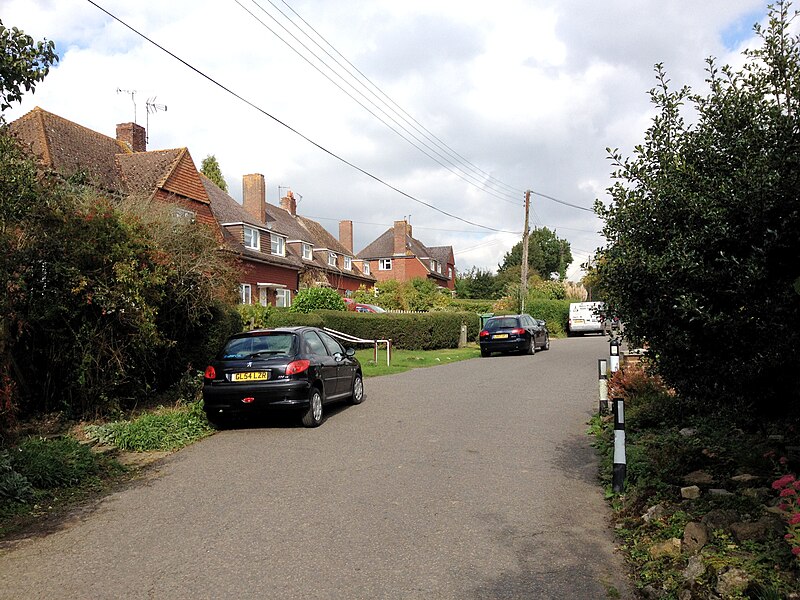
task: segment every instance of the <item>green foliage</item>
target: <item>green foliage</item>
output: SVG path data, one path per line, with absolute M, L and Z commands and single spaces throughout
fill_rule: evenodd
M 265 328 L 272 312 L 272 305 L 263 306 L 259 304 L 240 304 L 236 306 L 239 313 L 244 327 L 248 329 Z
M 101 471 L 101 465 L 89 448 L 70 437 L 55 439 L 49 439 L 38 437 L 32 437 L 27 439 L 9 453 L 12 468 L 37 489 L 49 489 L 76 485 L 87 478 L 97 476 Z
M 488 270 L 483 270 L 473 266 L 470 270 L 463 272 L 458 272 L 455 284 L 457 297 L 461 299 L 498 299 L 502 293 L 503 286 L 496 276 Z
M 396 348 L 427 350 L 457 347 L 462 323 L 467 325 L 468 340 L 476 340 L 480 330 L 480 322 L 476 313 L 439 312 L 412 314 L 379 314 L 331 311 L 318 311 L 317 313 L 323 320 L 325 327 L 364 339 L 390 339 Z
M 492 312 L 493 308 L 494 302 L 490 300 L 466 299 L 457 298 L 451 300 L 448 310 L 452 310 L 460 312 L 474 312 L 479 314 Z
M 569 311 L 569 300 L 564 300 L 542 299 L 529 296 L 529 300 L 526 304 L 526 312 L 535 318 L 540 319 L 545 321 L 549 332 L 552 337 L 566 336 Z
M 569 242 L 556 236 L 555 232 L 544 227 L 531 229 L 528 241 L 528 264 L 531 271 L 539 274 L 543 279 L 549 280 L 555 272 L 562 281 L 565 277 L 567 268 L 573 259 Z M 499 266 L 499 274 L 507 271 L 510 267 L 522 265 L 522 240 L 512 247 L 511 251 L 505 254 L 503 261 Z
M 346 310 L 345 304 L 342 298 L 334 289 L 327 287 L 313 287 L 299 291 L 290 308 L 290 312 L 299 313 L 309 313 L 314 310 L 322 309 L 329 310 Z
M 22 503 L 27 502 L 32 498 L 34 491 L 29 481 L 22 475 L 15 471 L 12 465 L 8 451 L 0 451 L 0 501 L 5 502 L 18 502 Z
M 42 41 L 36 42 L 29 36 L 22 31 L 15 27 L 8 29 L 0 22 L 0 113 L 11 107 L 12 102 L 21 102 L 23 91 L 33 93 L 36 84 L 44 79 L 48 73 L 50 67 L 58 61 L 58 56 L 55 52 L 55 47 L 53 41 Z
M 449 290 L 442 289 L 431 280 L 417 277 L 405 282 L 400 282 L 393 280 L 389 280 L 376 284 L 375 289 L 377 296 L 366 291 L 357 293 L 355 299 L 360 302 L 379 305 L 383 308 L 389 310 L 423 311 L 442 310 L 449 306 L 451 299 Z
M 228 188 L 220 167 L 215 155 L 208 155 L 202 162 L 200 171 L 219 188 L 227 193 Z
M 595 209 L 605 222 L 603 234 L 611 242 L 601 251 L 596 267 L 607 301 L 625 323 L 627 335 L 637 342 L 646 341 L 665 381 L 683 397 L 712 412 L 726 405 L 735 406 L 744 420 L 753 412 L 763 415 L 782 413 L 798 405 L 800 382 L 800 328 L 788 326 L 800 312 L 800 299 L 793 286 L 800 273 L 800 214 L 797 192 L 800 187 L 800 148 L 797 133 L 800 128 L 800 44 L 790 28 L 789 2 L 779 2 L 771 8 L 767 29 L 755 27 L 764 45 L 746 53 L 746 63 L 738 72 L 708 60 L 707 95 L 692 94 L 687 87 L 672 91 L 661 64 L 656 66 L 657 87 L 650 92 L 658 113 L 632 158 L 624 159 L 618 151 L 610 151 L 616 182 L 609 191 L 614 202 L 607 207 L 598 202 Z M 688 106 L 694 110 L 691 127 L 682 120 Z
M 198 401 L 172 408 L 161 408 L 153 412 L 146 413 L 134 420 L 115 421 L 104 425 L 86 427 L 87 436 L 101 443 L 130 451 L 166 451 L 179 449 L 211 434 L 215 430 L 209 425 L 202 408 L 202 402 Z
M 300 313 L 288 311 L 273 311 L 270 314 L 265 327 L 272 328 L 294 326 L 306 326 L 323 327 L 324 323 L 323 318 L 317 313 Z

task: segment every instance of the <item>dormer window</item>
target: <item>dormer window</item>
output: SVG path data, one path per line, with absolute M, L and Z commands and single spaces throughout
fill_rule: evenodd
M 330 252 L 328 256 L 328 265 L 331 266 L 336 267 L 337 265 L 337 256 L 334 252 Z
M 275 234 L 270 234 L 271 240 L 271 254 L 279 256 L 285 256 L 285 239 L 282 237 Z
M 365 261 L 362 264 L 362 270 L 365 275 L 370 275 L 370 267 L 369 262 Z
M 260 250 L 260 237 L 259 232 L 257 229 L 246 226 L 244 226 L 244 243 L 245 247 L 251 249 L 256 250 Z
M 352 258 L 348 256 L 344 256 L 344 269 L 349 271 L 352 270 Z
M 313 260 L 313 252 L 312 245 L 307 243 L 302 243 L 302 258 L 305 260 Z
M 448 279 L 452 279 L 453 277 L 453 269 L 450 267 L 448 267 Z

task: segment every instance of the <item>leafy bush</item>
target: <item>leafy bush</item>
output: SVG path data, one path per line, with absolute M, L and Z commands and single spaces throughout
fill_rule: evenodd
M 365 339 L 391 339 L 396 348 L 424 350 L 457 347 L 462 324 L 466 324 L 468 340 L 476 340 L 481 326 L 478 316 L 473 313 L 442 312 L 409 314 L 377 314 L 346 312 L 321 311 L 317 313 L 323 320 L 324 326 L 351 335 Z
M 549 331 L 552 336 L 562 336 L 566 335 L 568 325 L 569 311 L 569 300 L 554 300 L 548 299 L 530 298 L 526 306 L 525 311 L 534 317 L 545 321 Z
M 52 439 L 37 437 L 30 437 L 9 453 L 12 468 L 29 482 L 34 487 L 40 489 L 48 489 L 73 486 L 90 477 L 98 475 L 101 470 L 101 465 L 89 448 L 71 437 Z
M 346 310 L 345 304 L 342 298 L 334 289 L 327 287 L 315 287 L 299 291 L 290 309 L 290 312 L 297 313 L 309 313 L 314 310 Z
M 12 465 L 8 451 L 2 451 L 0 454 L 0 500 L 11 502 L 26 502 L 30 500 L 33 495 L 33 489 L 29 481 L 22 475 L 15 471 Z
M 244 327 L 248 329 L 266 328 L 269 317 L 272 312 L 272 305 L 263 306 L 259 304 L 241 304 L 236 306 L 239 313 Z
M 306 326 L 323 327 L 324 323 L 323 319 L 318 313 L 296 313 L 285 311 L 273 311 L 270 315 L 267 321 L 266 326 L 270 328 L 294 326 Z
M 194 402 L 175 408 L 162 408 L 154 412 L 146 413 L 132 421 L 116 421 L 103 425 L 86 427 L 86 433 L 90 439 L 125 450 L 132 451 L 176 450 L 212 433 L 214 429 L 210 426 L 203 411 L 201 402 Z

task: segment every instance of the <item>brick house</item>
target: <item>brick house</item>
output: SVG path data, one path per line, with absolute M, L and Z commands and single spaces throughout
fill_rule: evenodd
M 274 229 L 286 235 L 286 245 L 290 254 L 300 262 L 299 289 L 316 286 L 331 287 L 344 296 L 349 295 L 363 285 L 368 288 L 373 288 L 376 278 L 363 270 L 362 261 L 357 260 L 352 249 L 352 222 L 348 221 L 350 237 L 345 239 L 349 247 L 339 241 L 317 222 L 297 214 L 296 198 L 290 190 L 280 201 L 280 207 L 266 203 L 264 176 L 260 174 L 250 174 L 243 177 L 243 208 L 251 217 L 263 223 L 269 223 Z
M 455 290 L 455 265 L 454 254 L 451 246 L 428 247 L 412 236 L 412 227 L 406 220 L 394 222 L 393 226 L 358 253 L 357 257 L 370 265 L 370 270 L 378 281 L 394 280 L 405 282 L 417 277 L 430 280 L 439 286 L 451 290 Z
M 83 176 L 90 185 L 103 192 L 119 197 L 135 195 L 143 198 L 168 202 L 176 206 L 176 214 L 216 228 L 216 222 L 211 211 L 209 198 L 188 149 L 184 148 L 146 152 L 146 133 L 144 128 L 134 123 L 118 124 L 116 130 L 116 138 L 111 138 L 37 107 L 9 124 L 10 132 L 36 156 L 42 168 L 65 177 Z
M 291 302 L 299 287 L 299 275 L 302 267 L 300 259 L 288 248 L 288 236 L 274 227 L 274 220 L 267 218 L 265 214 L 256 219 L 236 201 L 207 178 L 201 174 L 201 178 L 210 200 L 212 212 L 219 224 L 226 248 L 238 257 L 241 265 L 239 287 L 240 303 L 245 304 L 255 303 L 285 307 L 291 306 Z

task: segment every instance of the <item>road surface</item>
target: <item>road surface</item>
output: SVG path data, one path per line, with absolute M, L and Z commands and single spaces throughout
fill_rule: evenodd
M 596 460 L 584 429 L 597 404 L 596 359 L 608 353 L 605 337 L 554 339 L 550 351 L 530 356 L 494 356 L 366 380 L 366 402 L 332 411 L 319 429 L 307 429 L 284 423 L 221 432 L 162 460 L 141 479 L 72 518 L 53 534 L 18 541 L 0 550 L 0 598 L 161 598 L 173 600 L 205 598 L 402 599 L 603 599 L 615 590 L 624 598 L 630 597 L 620 556 L 614 553 L 607 508 L 596 482 Z

